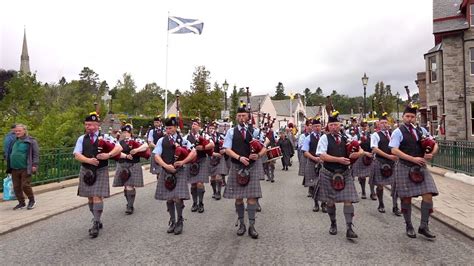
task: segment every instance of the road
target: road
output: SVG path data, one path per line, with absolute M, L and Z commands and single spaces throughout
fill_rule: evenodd
M 335 236 L 328 235 L 329 220 L 326 214 L 312 212 L 312 201 L 306 197 L 306 189 L 302 186 L 295 167 L 286 172 L 280 171 L 277 164 L 276 183 L 262 181 L 263 195 L 261 202 L 264 211 L 257 214 L 256 228 L 260 236 L 257 241 L 246 235 L 242 237 L 236 236 L 234 201 L 225 199 L 218 201 L 212 200 L 209 185 L 205 197 L 205 210 L 203 214 L 191 213 L 189 201 L 184 211 L 185 225 L 183 234 L 178 236 L 166 234 L 169 217 L 164 203 L 153 199 L 156 184 L 152 184 L 138 190 L 135 213 L 131 216 L 124 215 L 125 200 L 122 194 L 106 199 L 103 217 L 104 228 L 97 239 L 89 239 L 88 232 L 91 216 L 87 206 L 58 215 L 7 234 L 0 236 L 0 261 L 3 265 L 18 264 L 175 264 L 211 264 L 215 265 L 240 264 L 350 264 L 470 264 L 474 261 L 474 242 L 433 219 L 429 228 L 437 234 L 437 240 L 431 241 L 419 236 L 415 239 L 409 239 L 405 234 L 403 218 L 394 216 L 389 212 L 381 214 L 376 210 L 377 202 L 366 199 L 355 205 L 355 230 L 359 237 L 356 241 L 346 240 L 342 206 L 338 206 L 337 214 L 339 234 Z M 419 224 L 419 212 L 414 208 L 413 222 L 416 228 Z M 386 197 L 386 208 L 391 210 L 391 201 Z

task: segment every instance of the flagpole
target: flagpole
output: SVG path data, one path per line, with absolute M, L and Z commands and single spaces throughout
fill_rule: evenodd
M 168 104 L 167 98 L 168 90 L 168 53 L 169 35 L 169 30 L 168 26 L 169 20 L 169 14 L 170 12 L 168 10 L 167 25 L 167 34 L 166 53 L 166 59 L 165 78 L 165 109 L 164 113 L 165 115 L 165 119 L 168 115 L 168 108 L 167 104 Z

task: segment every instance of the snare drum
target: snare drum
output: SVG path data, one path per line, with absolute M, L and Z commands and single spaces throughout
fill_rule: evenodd
M 283 157 L 282 155 L 281 148 L 277 146 L 278 147 L 268 148 L 266 152 L 266 153 L 268 160 L 266 162 L 274 161 L 275 160 L 279 159 Z

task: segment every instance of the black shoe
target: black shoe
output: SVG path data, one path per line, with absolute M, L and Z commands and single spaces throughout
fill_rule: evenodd
M 353 230 L 351 225 L 348 225 L 348 227 L 346 233 L 346 238 L 350 239 L 357 238 L 358 238 L 358 236 Z
M 428 238 L 436 238 L 436 235 L 431 232 L 428 227 L 422 228 L 421 227 L 418 229 L 418 233 L 423 235 Z
M 95 221 L 94 221 L 92 226 L 89 230 L 89 234 L 91 237 L 92 238 L 96 238 L 99 234 L 99 222 Z
M 406 226 L 406 233 L 408 237 L 412 238 L 416 238 L 416 234 L 412 225 L 410 224 Z
M 16 205 L 13 209 L 14 210 L 23 209 L 25 206 L 26 208 L 26 206 L 25 202 L 20 202 L 20 203 Z
M 266 179 L 267 182 L 271 180 L 270 179 Z
M 102 229 L 103 227 L 103 223 L 101 222 L 99 222 L 99 229 Z
M 324 201 L 321 205 L 322 213 L 327 213 L 327 205 Z
M 219 192 L 215 195 L 215 199 L 218 200 L 222 199 L 221 198 L 221 193 Z
M 383 204 L 379 204 L 378 209 L 379 212 L 381 213 L 385 213 L 384 205 Z
M 313 212 L 319 212 L 320 208 L 319 205 L 315 205 L 313 208 Z
M 247 230 L 246 231 L 246 227 L 244 223 L 240 223 L 239 229 L 237 231 L 237 235 L 239 236 L 243 236 Z
M 282 171 L 285 171 L 287 169 L 284 167 L 283 166 Z
M 191 206 L 191 211 L 194 212 L 196 212 L 198 210 L 198 206 L 197 203 L 193 203 L 192 208 Z
M 370 194 L 370 198 L 374 201 L 377 200 L 376 194 Z
M 332 235 L 336 235 L 337 233 L 337 226 L 336 221 L 332 222 L 331 223 L 331 227 L 330 225 L 329 233 Z
M 184 225 L 183 222 L 183 218 L 181 217 L 179 218 L 178 219 L 178 220 L 174 229 L 174 234 L 177 235 L 181 234 L 183 230 Z
M 393 214 L 397 216 L 401 216 L 401 213 L 399 209 L 397 208 L 399 207 L 394 207 L 392 210 Z
M 174 233 L 176 226 L 176 222 L 170 220 L 169 225 L 169 229 L 168 227 L 167 233 Z
M 216 199 L 216 194 L 215 192 L 212 196 L 213 199 Z
M 127 206 L 125 213 L 128 215 L 129 215 L 133 214 L 134 210 L 134 207 Z
M 29 200 L 27 208 L 29 210 L 34 209 L 36 204 L 35 200 Z
M 272 183 L 276 182 L 272 179 L 271 182 Z
M 261 206 L 258 204 L 257 205 L 256 212 L 261 212 L 262 210 Z
M 366 199 L 367 198 L 365 193 L 364 192 L 361 196 L 361 199 Z
M 254 239 L 257 239 L 258 238 L 258 234 L 254 227 L 254 225 L 249 225 L 248 234 L 250 236 Z
M 200 203 L 198 206 L 198 211 L 199 213 L 203 213 L 204 211 L 204 207 L 203 203 Z

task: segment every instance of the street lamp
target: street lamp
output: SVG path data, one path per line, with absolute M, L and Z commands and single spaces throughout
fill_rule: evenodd
M 225 106 L 224 110 L 227 111 L 227 92 L 229 84 L 228 84 L 226 80 L 225 81 L 223 84 L 223 89 L 225 93 Z
M 363 117 L 366 118 L 366 87 L 368 83 L 368 79 L 369 79 L 366 74 L 366 73 L 363 74 L 365 75 L 361 78 L 363 86 L 364 86 L 364 98 L 363 113 Z
M 375 100 L 376 100 L 376 96 L 375 95 L 372 99 L 372 119 L 376 118 L 375 117 L 375 111 L 374 106 L 375 108 L 374 104 Z
M 399 120 L 399 97 L 400 95 L 398 91 L 396 94 L 397 108 L 397 124 Z

